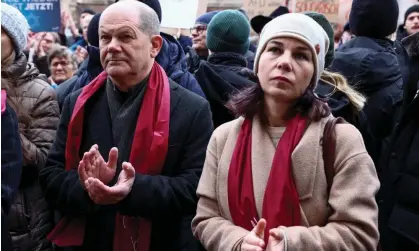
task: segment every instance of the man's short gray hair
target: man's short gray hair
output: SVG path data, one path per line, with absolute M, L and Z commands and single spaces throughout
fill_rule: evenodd
M 159 19 L 157 14 L 152 8 L 145 4 L 139 1 L 135 0 L 126 0 L 122 1 L 118 1 L 113 5 L 122 5 L 131 7 L 136 9 L 137 13 L 138 13 L 139 17 L 138 25 L 140 30 L 141 31 L 149 36 L 158 35 L 159 35 L 160 31 L 160 24 Z
M 157 13 L 152 9 L 144 4 L 144 6 L 140 8 L 140 17 L 139 29 L 143 32 L 149 36 L 158 35 L 159 35 L 160 31 L 160 24 Z

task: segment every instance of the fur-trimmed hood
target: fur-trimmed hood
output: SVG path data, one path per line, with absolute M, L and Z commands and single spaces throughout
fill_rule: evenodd
M 402 40 L 402 42 L 406 49 L 410 57 L 417 56 L 419 56 L 419 32 L 409 36 Z

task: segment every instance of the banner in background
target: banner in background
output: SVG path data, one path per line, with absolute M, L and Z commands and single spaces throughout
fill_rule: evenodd
M 298 13 L 301 12 L 312 11 L 321 13 L 326 16 L 331 23 L 338 23 L 339 21 L 339 12 L 340 0 L 293 0 L 291 6 L 292 6 L 291 10 Z
M 60 0 L 2 0 L 2 2 L 6 3 L 15 7 L 25 16 L 33 32 L 50 31 L 55 32 L 59 31 L 61 22 L 60 5 Z
M 291 12 L 296 12 L 315 11 L 324 14 L 328 19 L 332 23 L 336 25 L 344 25 L 348 21 L 352 0 L 288 0 L 290 1 L 283 0 L 244 0 L 243 4 L 243 8 L 247 13 L 250 19 L 251 18 L 258 15 L 262 15 L 269 16 L 274 10 L 280 6 L 285 6 L 288 2 L 288 7 Z
M 187 29 L 192 28 L 194 24 L 196 19 L 199 12 L 205 12 L 207 5 L 208 1 L 204 0 L 159 0 L 162 10 L 162 19 L 161 26 L 169 28 L 180 28 Z

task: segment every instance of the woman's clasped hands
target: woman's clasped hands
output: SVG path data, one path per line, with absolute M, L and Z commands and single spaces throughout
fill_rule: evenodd
M 279 228 L 274 228 L 269 231 L 269 239 L 267 244 L 265 243 L 264 238 L 264 234 L 266 227 L 266 219 L 260 219 L 254 227 L 251 232 L 248 233 L 244 238 L 241 247 L 241 251 L 264 251 L 262 250 L 271 251 L 285 251 L 284 231 Z

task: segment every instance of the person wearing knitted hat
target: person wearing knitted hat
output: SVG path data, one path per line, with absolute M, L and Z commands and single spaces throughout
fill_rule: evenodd
M 254 69 L 259 83 L 232 96 L 228 106 L 238 118 L 217 128 L 213 134 L 207 149 L 207 155 L 197 192 L 199 198 L 196 215 L 192 222 L 193 233 L 208 251 L 224 250 L 343 250 L 350 248 L 354 250 L 375 250 L 379 239 L 375 195 L 379 187 L 379 183 L 373 162 L 365 149 L 361 135 L 356 128 L 348 124 L 333 124 L 340 121 L 331 116 L 329 107 L 314 94 L 314 89 L 324 69 L 326 52 L 329 46 L 329 39 L 324 29 L 308 16 L 296 12 L 280 16 L 267 23 L 261 33 L 255 59 Z M 330 136 L 331 131 L 335 137 Z
M 370 152 L 377 164 L 379 160 L 380 153 L 378 149 L 382 148 L 383 141 L 392 131 L 396 122 L 396 112 L 403 95 L 403 82 L 406 77 L 406 70 L 405 56 L 400 54 L 406 50 L 396 41 L 392 41 L 389 37 L 396 31 L 398 16 L 398 4 L 396 0 L 354 0 L 352 4 L 352 9 L 350 15 L 350 30 L 356 36 L 340 47 L 335 53 L 335 57 L 333 62 L 329 69 L 330 71 L 340 73 L 347 79 L 349 84 L 354 87 L 367 98 L 368 101 L 363 110 L 369 122 L 371 131 L 376 145 L 371 147 L 378 150 L 376 153 Z
M 2 2 L 1 5 L 1 45 L 1 63 L 3 67 L 9 65 L 14 62 L 15 58 L 23 51 L 26 46 L 28 33 L 30 28 L 27 21 L 23 15 L 14 7 Z
M 53 215 L 46 202 L 38 181 L 38 173 L 43 169 L 50 147 L 54 141 L 60 114 L 55 92 L 47 82 L 46 76 L 40 73 L 33 63 L 27 63 L 27 59 L 22 51 L 25 46 L 29 28 L 25 17 L 16 8 L 1 2 L 1 18 L 2 38 L 1 42 L 2 54 L 2 77 L 10 83 L 7 98 L 18 117 L 20 138 L 22 144 L 23 162 L 21 180 L 17 194 L 12 203 L 9 215 L 8 223 L 14 247 L 18 250 L 39 250 L 52 251 L 52 245 L 47 239 L 47 234 L 51 231 L 54 222 Z
M 329 39 L 329 46 L 327 49 L 326 57 L 325 62 L 325 68 L 329 67 L 331 64 L 333 60 L 334 54 L 334 47 L 335 49 L 334 40 L 334 32 L 333 28 L 328 20 L 323 14 L 316 12 L 305 12 L 304 14 L 310 17 L 315 21 L 323 28 L 327 35 Z
M 404 23 L 404 27 L 406 30 L 408 35 L 411 35 L 416 33 L 419 32 L 419 4 L 417 4 L 412 6 L 406 11 L 405 16 Z
M 248 78 L 250 70 L 246 68 L 248 63 L 245 56 L 249 47 L 250 24 L 244 15 L 240 11 L 234 10 L 224 10 L 215 15 L 212 19 L 207 28 L 206 44 L 210 52 L 210 54 L 207 60 L 202 60 L 198 69 L 194 74 L 204 92 L 205 95 L 211 106 L 212 116 L 215 128 L 235 118 L 225 106 L 230 95 L 241 89 L 245 88 L 254 84 Z
M 367 139 L 371 137 L 369 132 L 365 115 L 362 110 L 367 100 L 359 93 L 349 86 L 347 82 L 343 76 L 337 73 L 334 73 L 324 70 L 321 79 L 318 83 L 315 93 L 326 101 L 334 117 L 341 117 L 356 127 L 361 133 L 364 139 L 367 149 L 368 149 L 370 143 Z M 329 68 L 334 58 L 334 31 L 331 25 L 327 19 L 323 14 L 315 12 L 305 12 L 304 14 L 312 18 L 324 29 L 328 36 L 330 43 L 326 54 L 325 63 L 325 68 Z
M 219 11 L 213 11 L 204 14 L 197 18 L 197 19 L 194 26 L 191 30 L 192 42 L 193 43 L 192 48 L 200 58 L 201 59 L 206 59 L 209 55 L 207 46 L 206 45 L 206 41 L 207 27 L 210 22 L 212 19 Z

